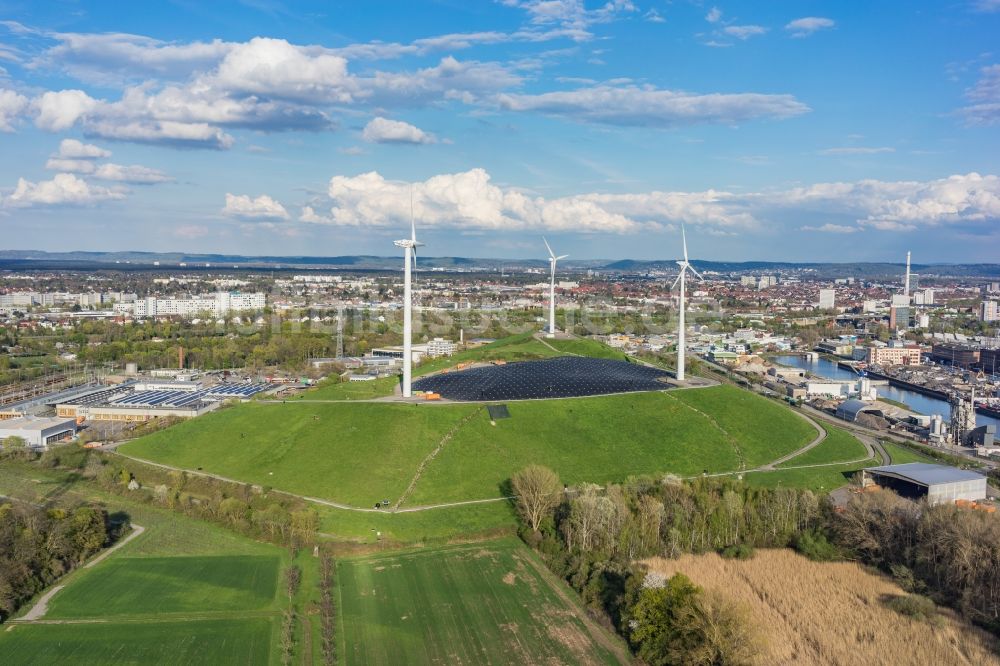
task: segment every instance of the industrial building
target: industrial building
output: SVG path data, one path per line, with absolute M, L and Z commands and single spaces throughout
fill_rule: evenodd
M 980 350 L 969 346 L 956 343 L 943 342 L 937 343 L 932 344 L 931 359 L 936 362 L 948 364 L 957 367 L 968 368 L 980 362 Z
M 883 411 L 875 404 L 855 399 L 851 399 L 845 401 L 838 406 L 836 410 L 836 417 L 849 422 L 855 422 L 861 413 L 868 413 L 883 417 Z
M 33 417 L 29 416 L 23 417 L 10 419 L 0 422 L 0 440 L 5 440 L 10 437 L 18 437 L 24 440 L 27 446 L 36 449 L 46 449 L 51 443 L 70 439 L 76 435 L 77 425 L 75 419 Z
M 912 499 L 926 499 L 931 504 L 951 503 L 957 500 L 974 501 L 985 499 L 987 495 L 987 477 L 978 473 L 943 465 L 923 463 L 908 463 L 863 469 L 863 485 L 868 486 L 874 484 L 894 491 L 901 496 Z
M 259 393 L 277 388 L 268 384 L 224 383 L 206 387 L 196 383 L 184 382 L 131 382 L 84 395 L 58 404 L 56 410 L 59 417 L 100 421 L 142 422 L 165 416 L 188 418 L 198 416 L 218 408 L 227 400 L 245 400 Z

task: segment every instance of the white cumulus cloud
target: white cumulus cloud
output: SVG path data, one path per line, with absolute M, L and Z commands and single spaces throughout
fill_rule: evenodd
M 60 143 L 58 152 L 54 157 L 62 159 L 68 159 L 73 160 L 106 158 L 111 156 L 111 152 L 92 144 L 87 144 L 75 139 L 63 139 Z
M 246 221 L 273 221 L 286 220 L 290 217 L 283 205 L 269 196 L 263 194 L 255 198 L 245 195 L 234 195 L 226 192 L 226 203 L 221 213 L 227 216 Z
M 168 182 L 174 180 L 159 170 L 139 165 L 122 165 L 111 163 L 107 163 L 97 166 L 93 173 L 94 178 L 109 181 L 114 181 L 138 184 L 154 184 Z
M 28 99 L 12 90 L 4 89 L 0 89 L 0 131 L 5 132 L 12 132 L 14 129 L 14 122 L 17 118 L 28 106 Z
M 101 103 L 80 90 L 63 90 L 58 92 L 52 91 L 46 92 L 34 100 L 33 104 L 36 111 L 35 124 L 40 128 L 53 132 L 66 130 L 73 126 L 79 119 L 95 109 Z
M 820 30 L 831 29 L 836 25 L 834 20 L 824 17 L 803 17 L 792 21 L 785 25 L 785 30 L 789 31 L 792 37 L 806 37 Z
M 377 143 L 391 143 L 424 144 L 434 143 L 435 139 L 432 135 L 411 124 L 401 121 L 393 120 L 380 117 L 375 117 L 365 126 L 362 136 L 367 141 Z
M 126 194 L 122 191 L 91 185 L 84 180 L 70 173 L 58 173 L 49 181 L 32 182 L 20 177 L 16 187 L 12 193 L 2 199 L 2 206 L 10 208 L 22 208 L 40 206 L 88 205 L 107 200 L 123 199 Z
M 781 227 L 785 220 L 799 220 L 795 227 L 803 231 L 848 234 L 866 229 L 900 231 L 944 225 L 980 226 L 993 224 L 1000 219 L 1000 177 L 973 173 L 923 182 L 862 180 L 857 182 L 823 183 L 780 191 L 751 192 L 703 191 L 653 191 L 622 194 L 586 193 L 554 198 L 532 196 L 519 189 L 496 185 L 484 169 L 474 169 L 464 172 L 438 175 L 413 183 L 388 180 L 377 172 L 331 178 L 328 189 L 329 208 L 316 202 L 303 208 L 298 220 L 306 223 L 377 228 L 405 227 L 409 219 L 411 195 L 417 224 L 423 227 L 506 231 L 510 230 L 567 231 L 619 234 L 670 229 L 682 222 L 715 234 L 762 233 Z M 801 226 L 801 219 L 820 219 L 816 224 Z

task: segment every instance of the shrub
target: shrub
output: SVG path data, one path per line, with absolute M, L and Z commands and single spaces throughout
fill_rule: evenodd
M 747 560 L 752 559 L 756 551 L 753 547 L 747 544 L 742 543 L 740 544 L 730 545 L 723 549 L 720 553 L 721 556 L 728 559 Z
M 797 552 L 814 561 L 825 562 L 843 559 L 843 555 L 839 548 L 830 542 L 822 531 L 815 529 L 803 531 L 793 539 L 793 547 Z
M 937 617 L 937 613 L 936 606 L 932 600 L 919 594 L 908 594 L 893 597 L 886 602 L 887 607 L 902 615 L 921 621 L 930 621 Z

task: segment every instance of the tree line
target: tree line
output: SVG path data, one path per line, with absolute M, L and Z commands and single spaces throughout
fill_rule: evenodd
M 0 503 L 0 622 L 7 619 L 36 594 L 62 576 L 73 570 L 116 538 L 119 531 L 109 523 L 107 512 L 99 507 L 86 504 L 69 507 L 57 507 L 45 508 L 23 503 Z

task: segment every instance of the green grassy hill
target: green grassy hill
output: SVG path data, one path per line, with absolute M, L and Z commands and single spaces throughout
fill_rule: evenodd
M 501 486 L 516 470 L 535 462 L 555 468 L 565 483 L 620 481 L 631 475 L 672 473 L 683 476 L 740 469 L 741 456 L 751 465 L 767 462 L 807 444 L 816 435 L 812 427 L 787 408 L 727 385 L 703 389 L 573 399 L 509 403 L 510 417 L 492 425 L 483 407 L 470 404 L 326 403 L 244 404 L 188 421 L 120 447 L 124 454 L 189 469 L 198 469 L 299 494 L 365 507 L 386 498 L 393 502 L 401 497 L 423 462 L 451 430 L 458 428 L 433 459 L 429 459 L 406 505 L 424 505 L 502 496 Z

